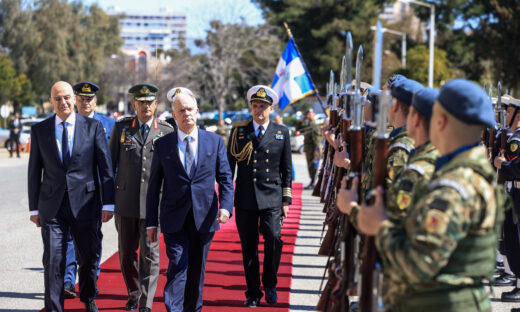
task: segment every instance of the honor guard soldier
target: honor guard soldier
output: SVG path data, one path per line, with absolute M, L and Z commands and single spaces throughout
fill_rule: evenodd
M 309 176 L 311 180 L 310 184 L 304 188 L 309 190 L 314 188 L 314 184 L 318 165 L 320 156 L 321 131 L 319 126 L 315 120 L 315 114 L 313 110 L 309 109 L 305 114 L 303 118 L 297 125 L 296 130 L 300 131 L 304 136 L 304 150 L 306 157 L 307 164 Z
M 157 105 L 156 95 L 158 88 L 151 84 L 142 83 L 132 86 L 128 92 L 133 95 L 132 105 L 136 113 L 135 117 L 123 118 L 116 123 L 112 132 L 109 146 L 111 153 L 113 168 L 116 175 L 115 216 L 115 222 L 118 235 L 119 256 L 122 273 L 125 281 L 129 298 L 124 309 L 129 311 L 133 310 L 150 311 L 156 290 L 159 271 L 159 246 L 158 241 L 151 243 L 148 238 L 146 231 L 146 198 L 150 171 L 155 141 L 174 130 L 170 124 L 155 118 L 155 112 Z M 136 253 L 139 248 L 139 257 Z
M 453 311 L 491 311 L 490 299 L 484 288 L 484 280 L 492 278 L 495 264 L 495 249 L 503 217 L 503 188 L 496 183 L 496 175 L 488 160 L 486 148 L 480 144 L 480 134 L 483 127 L 495 127 L 494 114 L 488 96 L 480 86 L 463 79 L 454 79 L 444 85 L 434 106 L 430 126 L 430 135 L 432 143 L 440 153 L 431 182 L 415 186 L 414 202 L 409 206 L 407 215 L 401 224 L 391 222 L 386 217 L 381 187 L 377 188 L 374 205 L 362 207 L 358 215 L 358 225 L 361 232 L 374 237 L 382 263 L 392 280 L 394 297 L 390 299 L 391 305 L 384 308 L 394 311 L 448 312 Z
M 247 97 L 254 120 L 235 123 L 231 131 L 228 148 L 228 158 L 232 174 L 237 168 L 234 202 L 236 209 L 236 222 L 241 242 L 244 268 L 247 286 L 245 306 L 256 307 L 263 295 L 260 289 L 260 280 L 258 250 L 259 229 L 264 239 L 264 255 L 262 281 L 267 303 L 274 305 L 277 301 L 277 274 L 282 252 L 281 226 L 291 204 L 292 160 L 289 133 L 287 128 L 269 121 L 269 116 L 278 101 L 278 96 L 270 87 L 258 85 L 248 89 Z
M 75 95 L 78 112 L 81 116 L 92 118 L 101 122 L 108 143 L 115 120 L 112 118 L 104 116 L 94 111 L 97 103 L 97 99 L 96 92 L 100 89 L 96 84 L 89 82 L 82 82 L 73 86 L 73 90 Z M 76 255 L 73 241 L 71 235 L 68 235 L 67 243 L 66 262 L 66 266 L 64 282 L 64 294 L 66 299 L 70 299 L 76 296 L 75 290 L 77 267 Z M 99 278 L 100 268 L 100 264 L 102 253 L 102 246 L 101 242 L 103 237 L 101 230 L 101 221 L 98 234 L 100 242 L 98 252 L 97 271 L 97 275 Z
M 509 137 L 507 141 L 506 150 L 494 159 L 494 165 L 498 169 L 499 176 L 503 176 L 506 180 L 505 185 L 507 191 L 511 196 L 513 204 L 513 209 L 507 210 L 505 214 L 505 218 L 503 228 L 503 243 L 506 258 L 504 264 L 507 264 L 514 275 L 504 272 L 495 281 L 495 285 L 500 286 L 515 285 L 514 290 L 502 293 L 501 298 L 502 302 L 520 302 L 520 281 L 518 278 L 520 275 L 520 245 L 519 238 L 520 192 L 520 101 L 509 96 L 502 96 L 501 102 L 507 109 L 506 121 L 508 126 L 515 131 Z

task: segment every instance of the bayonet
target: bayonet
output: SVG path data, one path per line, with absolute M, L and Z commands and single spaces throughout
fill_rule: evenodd
M 382 50 L 383 38 L 382 25 L 380 21 L 377 21 L 376 36 L 374 51 L 374 58 L 373 81 L 372 86 L 377 90 L 379 90 L 381 86 L 381 81 L 382 59 Z
M 346 46 L 346 83 L 349 87 L 350 86 L 352 82 L 352 59 L 353 43 L 352 36 L 350 32 L 347 33 Z M 347 85 L 345 89 L 348 89 Z
M 356 90 L 360 90 L 361 78 L 362 71 L 363 53 L 363 49 L 362 45 L 360 45 L 358 50 L 356 64 L 356 87 L 355 85 Z

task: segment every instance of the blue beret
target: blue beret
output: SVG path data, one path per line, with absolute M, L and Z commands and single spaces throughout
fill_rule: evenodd
M 76 95 L 85 96 L 95 96 L 96 92 L 99 90 L 99 86 L 93 83 L 89 82 L 82 82 L 75 84 L 73 87 L 74 92 Z
M 397 80 L 392 83 L 391 88 L 391 95 L 395 98 L 404 103 L 408 105 L 412 105 L 412 98 L 415 93 L 421 89 L 424 88 L 421 84 L 416 81 L 409 79 L 400 79 L 402 80 Z
M 422 115 L 428 119 L 430 119 L 432 114 L 432 109 L 435 102 L 439 94 L 439 90 L 437 89 L 424 87 L 415 93 L 412 100 L 412 106 Z
M 490 127 L 495 127 L 496 124 L 494 112 L 488 96 L 484 90 L 478 85 L 465 79 L 453 79 L 443 85 L 440 92 L 438 99 L 440 103 L 447 111 L 458 119 L 469 124 L 479 124 L 486 125 Z
M 404 76 L 399 74 L 394 74 L 390 76 L 388 80 L 388 85 L 390 86 L 396 81 L 402 80 L 404 79 L 408 79 Z

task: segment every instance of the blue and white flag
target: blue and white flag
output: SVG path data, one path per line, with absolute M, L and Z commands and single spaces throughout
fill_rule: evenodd
M 278 63 L 271 87 L 279 96 L 279 107 L 282 112 L 289 105 L 311 94 L 315 93 L 315 87 L 300 55 L 294 42 L 292 37 L 291 37 Z

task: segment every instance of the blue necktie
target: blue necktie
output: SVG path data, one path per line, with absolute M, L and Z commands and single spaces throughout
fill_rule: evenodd
M 64 165 L 67 170 L 70 164 L 70 156 L 68 144 L 68 135 L 67 124 L 64 120 L 62 123 L 63 128 L 62 135 L 62 160 Z
M 258 128 L 258 136 L 257 136 L 259 141 L 261 141 L 264 135 L 263 131 L 264 129 L 262 125 L 261 124 Z
M 186 136 L 184 140 L 186 142 L 185 157 L 185 169 L 189 176 L 193 168 L 194 161 L 194 157 L 193 152 L 190 147 L 189 140 L 190 136 Z
M 141 127 L 141 132 L 143 140 L 144 141 L 146 141 L 148 133 L 149 133 L 149 128 L 147 124 L 145 122 Z

